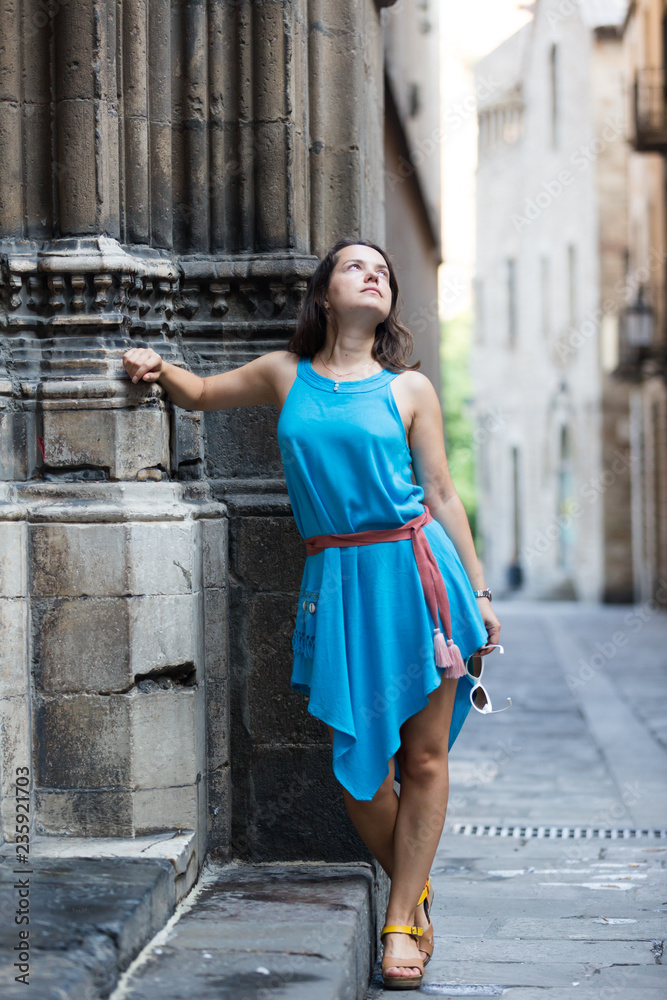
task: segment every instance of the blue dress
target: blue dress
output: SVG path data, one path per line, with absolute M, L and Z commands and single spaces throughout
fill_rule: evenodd
M 337 780 L 358 800 L 371 800 L 388 773 L 388 763 L 400 746 L 400 725 L 428 704 L 428 694 L 440 685 L 440 671 L 434 659 L 433 627 L 419 575 L 411 539 L 346 548 L 332 547 L 306 558 L 299 597 L 293 643 L 292 687 L 309 696 L 308 712 L 334 728 L 333 769 Z M 316 372 L 308 358 L 298 360 L 297 374 L 279 417 L 277 431 L 288 492 L 301 537 L 396 527 L 423 512 L 424 491 L 411 480 L 411 452 L 390 383 L 399 374 L 384 370 L 362 380 L 336 382 Z M 423 527 L 446 584 L 451 609 L 452 637 L 465 659 L 487 641 L 487 632 L 469 581 L 454 546 L 439 522 L 434 519 Z M 449 737 L 450 749 L 470 711 L 471 679 L 466 675 L 458 680 Z

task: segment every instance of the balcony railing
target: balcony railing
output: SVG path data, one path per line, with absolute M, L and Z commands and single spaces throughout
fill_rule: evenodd
M 659 68 L 639 70 L 636 75 L 634 85 L 634 146 L 636 150 L 644 152 L 658 152 L 667 155 L 667 95 L 665 69 Z
M 492 152 L 497 152 L 503 147 L 514 145 L 522 138 L 524 127 L 524 101 L 519 97 L 510 97 L 490 105 L 479 108 L 478 113 L 479 136 L 478 140 L 480 153 L 484 154 Z

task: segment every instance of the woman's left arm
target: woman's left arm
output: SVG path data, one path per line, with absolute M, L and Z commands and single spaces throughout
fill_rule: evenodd
M 433 386 L 427 377 L 418 372 L 413 372 L 410 379 L 411 387 L 412 417 L 408 438 L 416 482 L 424 490 L 424 502 L 442 526 L 453 543 L 469 579 L 473 590 L 487 589 L 475 549 L 471 531 L 463 504 L 452 482 L 445 451 L 442 413 L 438 397 Z M 498 643 L 500 625 L 487 598 L 477 598 L 478 603 L 488 634 L 488 644 Z

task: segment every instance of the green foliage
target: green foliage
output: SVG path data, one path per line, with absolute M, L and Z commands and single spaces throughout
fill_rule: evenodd
M 440 351 L 442 386 L 442 404 L 447 458 L 454 485 L 464 505 L 474 538 L 476 535 L 476 521 L 477 501 L 475 481 L 475 455 L 473 445 L 473 424 L 468 415 L 472 392 L 469 364 L 472 336 L 473 317 L 470 310 L 442 323 Z

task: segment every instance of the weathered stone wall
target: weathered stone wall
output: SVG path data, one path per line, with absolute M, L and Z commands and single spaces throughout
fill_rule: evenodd
M 437 393 L 441 396 L 442 388 L 439 349 L 440 345 L 438 284 L 439 244 L 434 241 L 434 233 L 429 223 L 419 185 L 414 174 L 406 171 L 405 164 L 409 155 L 399 118 L 394 109 L 388 109 L 385 133 L 386 194 L 387 210 L 387 245 L 395 263 L 402 304 L 400 319 L 412 332 L 415 345 L 411 361 L 421 360 L 420 371 L 430 379 Z
M 333 779 L 325 729 L 308 716 L 304 699 L 290 691 L 291 636 L 304 551 L 293 521 L 275 437 L 277 411 L 271 406 L 198 414 L 172 408 L 159 385 L 132 385 L 121 367 L 124 350 L 149 344 L 169 360 L 203 374 L 226 370 L 286 344 L 317 256 L 342 233 L 384 240 L 382 50 L 378 7 L 372 0 L 150 0 L 61 0 L 52 4 L 8 0 L 0 6 L 0 436 L 0 811 L 3 838 L 13 838 L 15 766 L 31 767 L 34 833 L 116 837 L 179 828 L 197 830 L 199 863 L 206 851 L 256 858 L 356 858 L 362 854 Z
M 600 300 L 605 315 L 600 324 L 602 475 L 599 490 L 603 513 L 603 553 L 604 563 L 602 600 L 612 603 L 632 603 L 634 596 L 632 524 L 631 511 L 632 456 L 630 447 L 629 386 L 611 374 L 615 361 L 608 358 L 607 342 L 618 343 L 619 328 L 628 293 L 626 280 L 628 213 L 627 175 L 630 149 L 617 129 L 614 141 L 606 142 L 596 157 L 599 206 Z M 595 39 L 592 66 L 592 81 L 595 92 L 595 131 L 598 136 L 609 135 L 609 124 L 624 121 L 626 94 L 619 68 L 622 63 L 620 35 L 607 34 Z
M 420 371 L 430 379 L 439 396 L 442 391 L 440 363 L 440 314 L 445 303 L 441 302 L 438 290 L 438 267 L 441 261 L 441 150 L 444 156 L 444 138 L 439 79 L 439 0 L 410 0 L 386 9 L 382 15 L 385 63 L 385 132 L 384 137 L 386 228 L 386 245 L 394 260 L 402 300 L 401 321 L 411 329 L 415 344 L 412 361 L 421 360 Z

